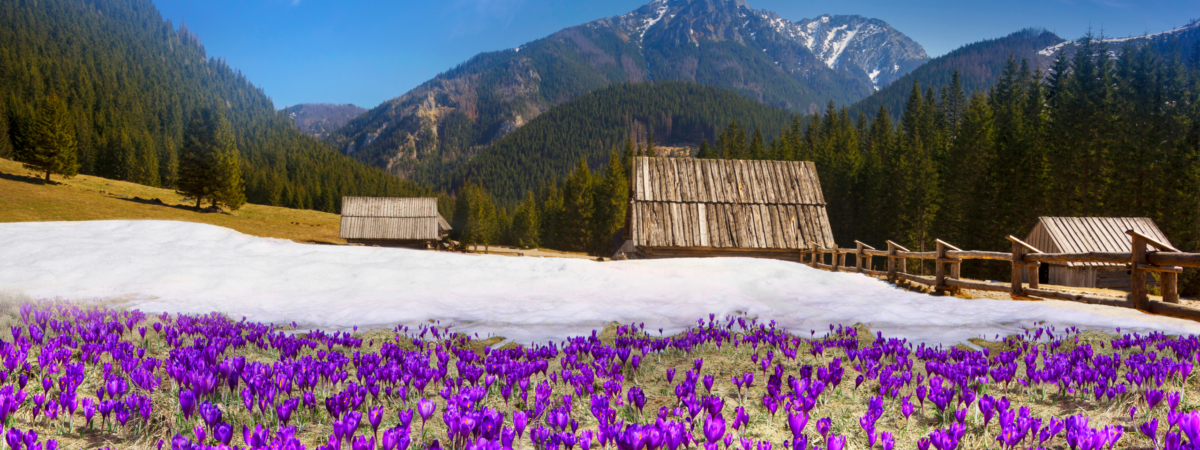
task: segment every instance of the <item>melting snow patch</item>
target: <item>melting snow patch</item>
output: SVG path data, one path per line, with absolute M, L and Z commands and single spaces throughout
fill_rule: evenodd
M 215 311 L 236 318 L 336 329 L 352 327 L 388 327 L 439 320 L 466 332 L 504 336 L 521 343 L 542 342 L 587 334 L 612 322 L 644 322 L 649 329 L 663 327 L 667 333 L 679 332 L 701 318 L 742 313 L 775 321 L 795 333 L 826 328 L 830 324 L 867 324 L 875 332 L 936 344 L 955 344 L 970 338 L 1012 333 L 1040 322 L 1113 332 L 1117 326 L 1129 331 L 1200 332 L 1200 324 L 1130 313 L 1126 310 L 1092 305 L 959 299 L 912 293 L 863 275 L 821 271 L 790 262 L 736 258 L 604 262 L 570 259 L 487 256 L 373 247 L 312 245 L 249 236 L 218 226 L 166 221 L 0 223 L 0 290 L 37 298 L 59 298 L 74 301 L 124 299 L 127 306 L 149 312 L 207 313 Z

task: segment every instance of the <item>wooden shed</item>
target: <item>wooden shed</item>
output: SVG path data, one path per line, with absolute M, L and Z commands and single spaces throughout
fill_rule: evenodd
M 1131 252 L 1131 238 L 1125 231 L 1134 230 L 1167 244 L 1172 245 L 1151 219 L 1143 217 L 1131 218 L 1103 217 L 1040 217 L 1025 242 L 1045 253 Z M 1131 287 L 1130 271 L 1123 265 L 1103 263 L 1052 263 L 1040 265 L 1038 282 L 1053 285 L 1112 289 L 1129 291 Z M 1155 284 L 1153 277 L 1148 277 L 1148 284 Z
M 740 256 L 800 261 L 799 250 L 811 248 L 813 244 L 827 248 L 835 246 L 817 173 L 812 162 L 764 161 L 637 157 L 632 168 L 630 200 L 627 211 L 625 241 L 615 257 L 646 258 Z
M 365 197 L 343 197 L 339 236 L 351 243 L 381 246 L 420 248 L 433 248 L 452 228 L 438 211 L 436 198 L 387 198 Z

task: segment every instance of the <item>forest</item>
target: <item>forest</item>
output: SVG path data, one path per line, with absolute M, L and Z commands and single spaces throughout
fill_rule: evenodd
M 430 190 L 363 165 L 297 130 L 287 117 L 276 112 L 270 98 L 222 60 L 208 57 L 199 39 L 182 24 L 178 30 L 162 18 L 150 0 L 19 0 L 0 3 L 0 83 L 0 157 L 12 157 L 16 147 L 27 144 L 38 111 L 53 97 L 66 103 L 68 125 L 77 143 L 79 172 L 154 186 L 173 187 L 187 118 L 192 111 L 208 106 L 224 108 L 234 130 L 248 200 L 254 203 L 337 212 L 343 195 L 431 195 Z
M 814 161 L 819 171 L 835 238 L 845 247 L 857 240 L 882 248 L 889 238 L 916 251 L 932 249 L 937 237 L 964 249 L 1007 250 L 1006 235 L 1025 236 L 1040 216 L 1131 216 L 1152 218 L 1179 249 L 1200 251 L 1200 95 L 1200 50 L 1195 46 L 1150 44 L 1115 47 L 1085 36 L 1073 54 L 1060 53 L 1046 74 L 1031 68 L 1027 60 L 1007 59 L 998 82 L 988 90 L 966 95 L 960 75 L 952 73 L 950 83 L 939 90 L 913 83 L 898 120 L 883 106 L 872 117 L 830 104 L 824 112 L 808 116 L 794 115 L 779 134 L 730 122 L 701 157 Z M 510 219 L 505 209 L 492 206 L 496 240 L 507 243 L 544 246 L 604 254 L 611 249 L 613 233 L 624 223 L 624 208 L 612 208 L 627 201 L 627 160 L 634 154 L 653 153 L 653 149 L 634 149 L 628 143 L 623 152 L 611 151 L 610 164 L 593 172 L 581 161 L 565 179 L 529 191 Z M 963 267 L 966 276 L 997 279 L 1007 268 L 980 263 Z M 1198 274 L 1188 272 L 1180 281 L 1186 294 L 1200 291 Z M 625 186 L 614 200 L 611 185 Z

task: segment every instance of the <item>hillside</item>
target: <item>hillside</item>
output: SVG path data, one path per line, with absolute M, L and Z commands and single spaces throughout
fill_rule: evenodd
M 332 244 L 345 244 L 338 236 L 340 215 L 321 212 L 251 204 L 247 204 L 231 214 L 197 212 L 172 190 L 94 176 L 81 175 L 54 185 L 42 185 L 36 174 L 24 169 L 21 164 L 0 157 L 0 208 L 0 222 L 82 221 L 87 220 L 170 220 L 210 224 L 229 228 L 254 236 L 287 239 L 303 243 Z
M 181 25 L 178 30 L 164 20 L 150 0 L 43 0 L 34 2 L 6 2 L 0 9 L 0 125 L 0 157 L 8 157 L 25 138 L 40 104 L 53 94 L 66 102 L 77 142 L 82 173 L 154 186 L 173 187 L 178 150 L 181 145 L 185 121 L 196 107 L 211 105 L 223 108 L 233 125 L 250 202 L 336 212 L 342 195 L 416 195 L 430 192 L 351 159 L 297 130 L 288 118 L 276 113 L 269 96 L 222 60 L 208 57 L 198 38 Z
M 952 76 L 955 70 L 959 71 L 963 88 L 967 94 L 988 89 L 1000 79 L 1004 66 L 1010 55 L 1018 60 L 1028 59 L 1034 68 L 1039 68 L 1040 57 L 1037 52 L 1065 41 L 1047 30 L 1025 29 L 1001 38 L 982 41 L 966 45 L 937 58 L 928 61 L 877 92 L 855 103 L 851 109 L 851 116 L 856 118 L 860 112 L 874 118 L 881 105 L 887 108 L 893 119 L 900 116 L 915 81 L 919 82 L 923 90 L 930 86 L 939 93 L 943 87 L 950 85 Z M 1040 68 L 1045 72 L 1049 67 L 1049 63 L 1041 63 Z
M 292 120 L 300 131 L 315 138 L 320 139 L 344 125 L 354 118 L 364 113 L 367 109 L 351 104 L 344 104 L 338 105 L 323 103 L 307 103 L 291 106 L 283 109 L 279 112 Z
M 444 184 L 442 176 L 554 106 L 613 83 L 675 80 L 694 82 L 729 89 L 763 104 L 805 112 L 818 111 L 830 100 L 846 105 L 866 96 L 928 59 L 921 46 L 880 20 L 856 16 L 823 16 L 794 23 L 768 11 L 754 10 L 741 0 L 656 0 L 632 12 L 575 26 L 513 49 L 480 54 L 395 99 L 380 104 L 325 139 L 342 152 L 404 178 L 430 184 Z
M 639 141 L 647 141 L 652 132 L 657 146 L 673 148 L 685 155 L 693 155 L 703 140 L 715 145 L 717 136 L 731 120 L 735 120 L 752 130 L 759 127 L 766 136 L 778 136 L 791 121 L 792 113 L 786 110 L 762 105 L 728 90 L 686 82 L 668 81 L 652 83 L 625 83 L 608 86 L 556 107 L 500 140 L 455 171 L 441 189 L 455 189 L 468 179 L 481 183 L 504 205 L 514 202 L 544 182 L 563 178 L 584 158 L 593 168 L 605 164 L 613 148 L 624 144 L 628 135 Z

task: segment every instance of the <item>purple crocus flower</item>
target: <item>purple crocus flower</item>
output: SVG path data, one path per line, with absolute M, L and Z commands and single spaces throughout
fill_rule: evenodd
M 196 405 L 194 396 L 191 390 L 184 389 L 179 393 L 179 402 L 181 410 L 186 419 L 190 419 L 194 411 Z

